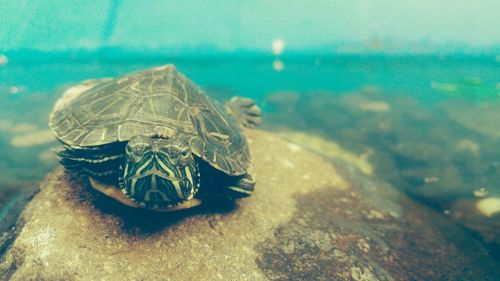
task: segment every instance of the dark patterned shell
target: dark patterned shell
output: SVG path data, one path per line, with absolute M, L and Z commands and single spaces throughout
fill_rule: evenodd
M 181 135 L 188 136 L 193 153 L 202 158 L 216 168 L 230 175 L 241 175 L 246 173 L 250 162 L 250 156 L 246 140 L 236 120 L 226 113 L 222 105 L 209 97 L 198 87 L 175 69 L 171 64 L 161 67 L 135 73 L 112 80 L 108 79 L 95 82 L 90 82 L 81 86 L 89 88 L 76 94 L 68 93 L 58 101 L 50 118 L 50 126 L 59 140 L 72 149 L 82 149 L 126 141 L 135 135 L 158 136 L 169 138 Z

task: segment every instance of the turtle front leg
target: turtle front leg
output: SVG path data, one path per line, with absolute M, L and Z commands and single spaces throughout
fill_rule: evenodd
M 245 98 L 236 96 L 227 101 L 225 105 L 227 112 L 234 117 L 245 127 L 253 128 L 261 123 L 261 111 L 259 107 L 255 103 L 252 99 Z
M 202 196 L 213 197 L 211 196 L 220 197 L 224 197 L 232 200 L 247 197 L 254 191 L 255 184 L 256 184 L 255 180 L 251 174 L 247 174 L 245 175 L 236 177 L 232 176 L 227 176 L 220 180 L 212 186 L 212 189 L 206 193 L 201 195 Z
M 249 196 L 254 190 L 254 189 L 256 182 L 254 178 L 251 174 L 247 174 L 245 175 L 237 178 L 237 180 L 233 184 L 226 186 L 226 192 L 223 194 L 229 196 L 227 197 L 236 198 L 240 198 Z

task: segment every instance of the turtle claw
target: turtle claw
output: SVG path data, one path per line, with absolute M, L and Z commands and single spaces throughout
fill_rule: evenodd
M 253 128 L 260 124 L 262 121 L 260 108 L 258 107 L 252 99 L 236 96 L 226 103 L 226 110 L 241 123 L 244 127 Z
M 226 187 L 226 191 L 221 195 L 231 198 L 240 198 L 249 196 L 254 190 L 256 182 L 254 178 L 251 174 L 247 174 L 243 176 L 233 185 L 229 186 Z

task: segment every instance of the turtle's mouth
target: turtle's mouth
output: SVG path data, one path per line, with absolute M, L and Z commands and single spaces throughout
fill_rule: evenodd
M 123 194 L 120 190 L 115 187 L 117 186 L 103 184 L 95 180 L 91 177 L 88 178 L 92 187 L 108 196 L 113 198 L 126 205 L 135 208 L 142 207 L 144 208 L 145 206 L 139 204 Z M 181 210 L 190 208 L 195 207 L 201 204 L 201 201 L 195 198 L 191 198 L 193 199 L 187 200 L 177 205 L 166 208 L 149 208 L 156 211 L 167 212 Z
M 183 209 L 193 207 L 191 206 L 190 206 L 179 208 L 178 207 L 185 204 L 191 200 L 192 200 L 194 196 L 191 196 L 183 200 L 178 201 L 174 203 L 162 203 L 164 204 L 158 203 L 154 204 L 147 201 L 142 201 L 130 195 L 125 187 L 120 186 L 120 190 L 123 195 L 139 207 L 152 209 L 157 210 L 170 210 Z M 194 203 L 196 204 L 190 204 L 194 206 L 199 205 L 199 203 L 198 203 Z M 199 202 L 198 200 L 195 202 Z

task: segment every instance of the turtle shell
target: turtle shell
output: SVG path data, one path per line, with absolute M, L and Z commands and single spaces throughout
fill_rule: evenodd
M 250 156 L 247 143 L 237 120 L 227 113 L 219 102 L 210 98 L 196 85 L 175 69 L 173 65 L 164 66 L 134 73 L 115 79 L 106 79 L 84 83 L 80 87 L 79 91 L 69 91 L 57 102 L 51 115 L 49 124 L 58 139 L 72 149 L 87 149 L 127 141 L 132 137 L 139 135 L 173 138 L 180 135 L 189 137 L 193 153 L 218 169 L 230 175 L 241 175 L 246 173 L 250 163 Z

